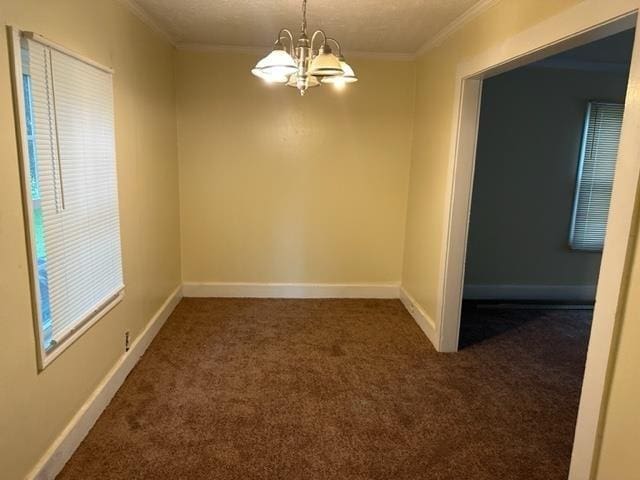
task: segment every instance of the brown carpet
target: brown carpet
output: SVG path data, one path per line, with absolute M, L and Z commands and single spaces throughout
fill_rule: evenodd
M 463 333 L 466 348 L 456 354 L 437 354 L 398 300 L 310 300 L 184 299 L 58 478 L 62 479 L 486 479 L 564 479 L 567 475 L 591 313 L 576 311 L 467 311 Z

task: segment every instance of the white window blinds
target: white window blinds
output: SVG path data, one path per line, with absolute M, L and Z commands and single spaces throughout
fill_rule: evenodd
M 26 147 L 25 176 L 29 176 L 30 222 L 34 277 L 34 293 L 37 298 L 41 348 L 45 356 L 58 349 L 119 296 L 123 288 L 115 158 L 112 77 L 110 73 L 37 41 L 23 37 L 20 42 Z
M 589 102 L 585 124 L 574 204 L 574 209 L 570 234 L 570 246 L 575 249 L 582 250 L 601 251 L 604 244 L 609 209 L 624 109 L 624 105 L 598 102 Z

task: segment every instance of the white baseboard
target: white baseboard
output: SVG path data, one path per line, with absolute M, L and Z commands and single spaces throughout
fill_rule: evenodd
M 595 299 L 596 285 L 465 285 L 464 290 L 464 298 L 471 300 L 552 300 L 575 301 L 592 301 Z
M 128 352 L 124 354 L 120 358 L 43 456 L 38 463 L 26 478 L 37 480 L 52 480 L 57 476 L 109 403 L 130 372 L 139 360 L 177 305 L 182 297 L 182 287 L 178 286 L 171 294 L 149 322 L 143 331 L 134 342 Z
M 416 300 L 402 287 L 400 289 L 400 299 L 408 311 L 433 345 L 437 351 L 439 348 L 438 336 L 435 323 L 431 317 L 427 314 Z
M 241 298 L 368 298 L 391 299 L 399 298 L 399 283 L 377 284 L 318 284 L 296 283 L 287 284 L 283 283 L 183 283 L 183 297 L 203 298 L 214 297 Z

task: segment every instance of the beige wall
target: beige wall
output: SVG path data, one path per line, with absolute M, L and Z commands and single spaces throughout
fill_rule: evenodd
M 509 285 L 555 286 L 562 285 L 597 285 L 601 253 L 572 250 L 568 244 L 576 180 L 586 109 L 590 99 L 624 103 L 627 84 L 627 72 L 570 70 L 566 69 L 524 67 L 484 81 L 465 275 L 465 284 L 490 286 Z
M 36 32 L 114 68 L 116 140 L 125 286 L 125 299 L 41 373 L 37 372 L 23 219 L 6 34 L 0 37 L 0 321 L 3 336 L 0 354 L 0 477 L 10 480 L 22 478 L 35 464 L 123 353 L 125 331 L 130 329 L 133 339 L 137 336 L 164 301 L 180 282 L 177 168 L 173 62 L 174 49 L 129 13 L 126 7 L 112 0 L 0 0 L 0 22 Z
M 350 59 L 361 82 L 340 92 L 326 86 L 309 91 L 303 99 L 292 88 L 268 85 L 248 73 L 260 55 L 178 51 L 178 133 L 180 166 L 183 275 L 184 282 L 368 283 L 400 281 L 412 129 L 414 70 L 412 62 Z
M 0 21 L 37 32 L 115 68 L 116 130 L 126 299 L 41 374 L 37 374 L 13 116 L 6 39 L 0 39 L 0 294 L 3 347 L 0 351 L 0 470 L 4 479 L 22 478 L 34 465 L 122 353 L 124 330 L 136 336 L 180 280 L 179 205 L 182 213 L 183 269 L 185 281 L 306 282 L 385 282 L 399 280 L 405 244 L 403 283 L 430 315 L 434 317 L 446 207 L 445 184 L 453 116 L 455 68 L 459 62 L 572 5 L 579 0 L 503 0 L 418 60 L 414 118 L 413 64 L 352 59 L 363 81 L 357 87 L 339 94 L 325 88 L 300 99 L 291 90 L 270 88 L 247 74 L 255 56 L 180 52 L 177 59 L 178 83 L 173 82 L 174 51 L 114 0 L 0 0 Z M 636 256 L 614 370 L 598 476 L 599 480 L 636 478 L 638 431 L 638 309 L 640 264 Z M 175 130 L 174 91 L 178 92 L 179 136 Z M 180 154 L 180 199 L 178 195 L 176 143 Z M 410 163 L 411 177 L 407 206 Z
M 638 342 L 640 338 L 640 237 L 635 237 L 635 255 L 631 271 L 630 284 L 627 294 L 627 298 L 616 344 L 617 351 L 612 369 L 612 377 L 607 406 L 604 416 L 604 425 L 602 442 L 596 478 L 600 480 L 640 480 L 640 460 L 638 456 L 640 445 L 640 349 Z

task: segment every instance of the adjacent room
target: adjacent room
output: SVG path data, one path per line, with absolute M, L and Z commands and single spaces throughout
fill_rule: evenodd
M 635 32 L 630 29 L 532 63 L 485 80 L 483 88 L 466 261 L 460 343 L 462 347 L 517 327 L 541 324 L 580 333 L 585 351 L 592 318 L 605 235 Z
M 639 480 L 640 257 L 637 215 L 640 180 L 640 55 L 635 30 L 640 0 L 418 0 L 410 2 L 311 0 L 244 1 L 200 0 L 0 0 L 0 20 L 6 31 L 0 46 L 0 301 L 4 345 L 0 352 L 0 479 L 244 479 Z

